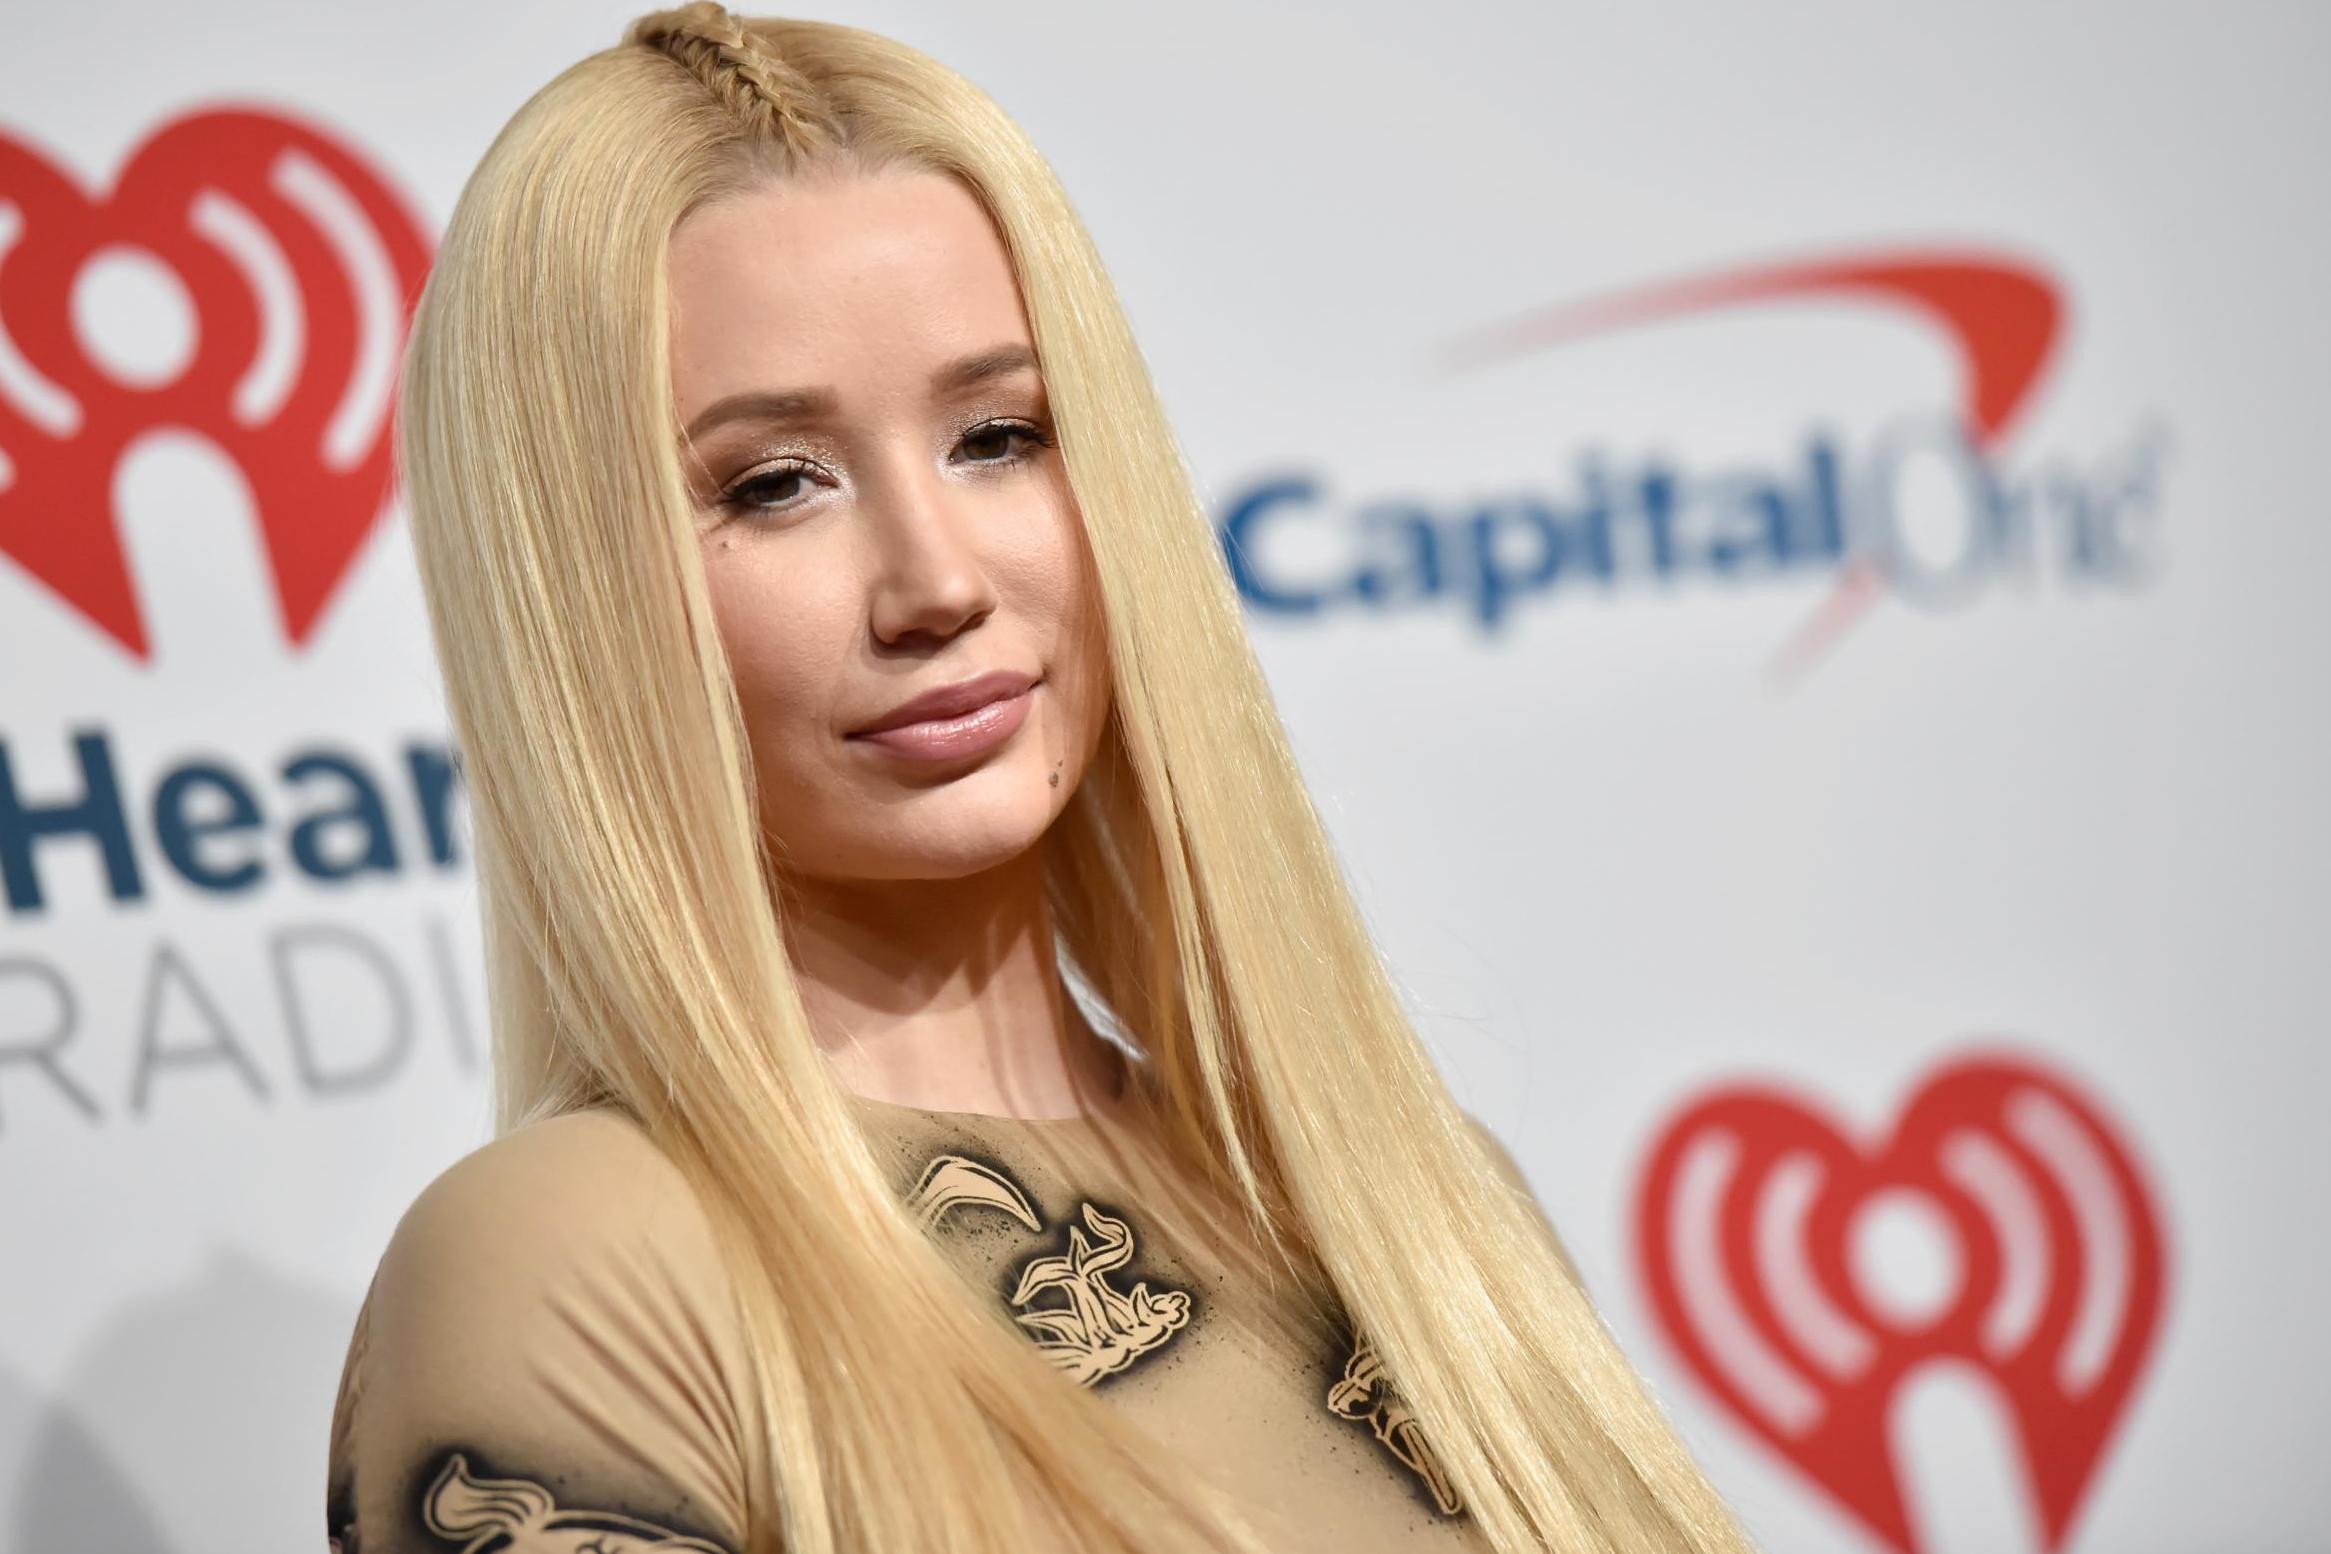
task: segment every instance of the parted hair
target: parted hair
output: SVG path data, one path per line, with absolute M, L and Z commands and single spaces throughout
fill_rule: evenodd
M 825 22 L 737 16 L 706 2 L 640 17 L 619 44 L 575 62 L 522 105 L 465 184 L 417 309 L 398 392 L 398 442 L 412 532 L 474 817 L 502 1129 L 596 1105 L 630 1114 L 688 1179 L 720 1238 L 754 1366 L 740 1414 L 752 1550 L 1260 1550 L 1234 1504 L 1164 1463 L 1123 1411 L 1066 1379 L 947 1266 L 887 1182 L 810 1027 L 784 947 L 782 883 L 765 837 L 742 714 L 706 591 L 668 363 L 667 245 L 687 214 L 779 178 L 902 167 L 954 176 L 982 201 L 1013 262 L 1106 620 L 1112 710 L 1094 763 L 1040 846 L 1061 957 L 1134 1043 L 1164 1149 L 1241 1211 L 1258 1242 L 1331 1285 L 1495 1547 L 1586 1554 L 1733 1554 L 1750 1548 L 1523 1196 L 1509 1189 L 1424 1051 L 1341 873 L 1248 640 L 1221 553 L 1111 282 L 1057 176 L 1001 107 L 960 75 L 889 37 Z

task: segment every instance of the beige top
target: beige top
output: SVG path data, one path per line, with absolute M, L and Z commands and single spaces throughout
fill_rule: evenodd
M 474 1151 L 427 1187 L 398 1226 L 360 1310 L 340 1385 L 329 1447 L 327 1522 L 335 1554 L 734 1551 L 745 1547 L 740 1401 L 749 1366 L 709 1224 L 682 1178 L 634 1123 L 613 1111 L 587 1111 L 528 1126 Z M 1419 1430 L 1349 1330 L 1293 1319 L 1286 1294 L 1171 1233 L 1173 1188 L 1086 1118 L 1036 1120 L 934 1111 L 860 1098 L 857 1111 L 919 1220 L 976 1287 L 989 1291 L 1062 1371 L 1119 1403 L 1161 1446 L 1232 1491 L 1275 1547 L 1299 1554 L 1487 1549 Z M 1526 1192 L 1517 1168 L 1490 1139 L 1508 1182 Z

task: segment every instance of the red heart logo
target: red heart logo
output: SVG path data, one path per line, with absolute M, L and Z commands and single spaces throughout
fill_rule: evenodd
M 1994 1379 L 2013 1420 L 2048 1550 L 2060 1548 L 2157 1338 L 2164 1305 L 2166 1241 L 2154 1198 L 2116 1128 L 2066 1081 L 2019 1057 L 1988 1055 L 1960 1059 L 1931 1076 L 1910 1100 L 1890 1138 L 1864 1150 L 1811 1105 L 1773 1087 L 1730 1086 L 1693 1102 L 1659 1134 L 1641 1181 L 1636 1214 L 1638 1267 L 1657 1321 L 1689 1367 L 1732 1413 L 1894 1549 L 1918 1554 L 1886 1425 L 1897 1386 L 1921 1363 L 1942 1358 L 1979 1367 Z M 1890 1293 L 1869 1255 L 1873 1215 L 1916 1211 L 1956 1255 L 1957 1273 L 1921 1302 Z
M 202 434 L 237 463 L 249 486 L 287 640 L 304 645 L 385 507 L 392 481 L 392 380 L 432 246 L 409 208 L 363 160 L 322 132 L 267 112 L 230 110 L 199 113 L 163 126 L 130 158 L 109 198 L 88 199 L 69 175 L 25 142 L 0 136 L 0 551 L 139 659 L 151 654 L 112 498 L 116 464 L 134 438 L 177 426 Z M 159 263 L 182 286 L 194 312 L 195 345 L 164 381 L 129 382 L 94 356 L 74 327 L 73 290 L 93 258 L 125 251 Z

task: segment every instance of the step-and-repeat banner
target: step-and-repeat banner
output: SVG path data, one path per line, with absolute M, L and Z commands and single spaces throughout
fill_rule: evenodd
M 1047 148 L 1097 233 L 1170 401 L 1303 760 L 1417 1017 L 1462 1100 L 1510 1141 L 1620 1336 L 1763 1543 L 1796 1554 L 2331 1550 L 2331 1357 L 2321 1132 L 2331 1029 L 2331 540 L 2322 452 L 2331 420 L 2330 17 L 2309 8 L 1754 8 L 1079 6 L 1045 0 L 994 14 L 935 4 L 849 4 L 823 14 L 900 34 L 980 80 Z M 411 299 L 463 178 L 519 101 L 629 18 L 618 6 L 138 4 L 16 10 L 0 34 L 0 1549 L 207 1552 L 321 1546 L 325 1426 L 351 1316 L 396 1217 L 427 1178 L 486 1137 L 483 1000 L 467 822 L 389 459 L 390 383 Z

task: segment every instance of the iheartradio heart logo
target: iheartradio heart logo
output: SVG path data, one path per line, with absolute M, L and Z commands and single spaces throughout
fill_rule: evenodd
M 1638 1268 L 1656 1319 L 1687 1365 L 1734 1415 L 1896 1551 L 1920 1554 L 1888 1425 L 1898 1387 L 1924 1362 L 1945 1360 L 1976 1367 L 1993 1381 L 2011 1418 L 2047 1549 L 2060 1548 L 2152 1350 L 2163 1315 L 2167 1252 L 2158 1206 L 2119 1131 L 2065 1080 L 2018 1057 L 1987 1055 L 1960 1059 L 1930 1076 L 1905 1105 L 1889 1136 L 1862 1145 L 1813 1105 L 1771 1086 L 1727 1086 L 1692 1103 L 1659 1134 L 1641 1180 L 1636 1211 Z M 1887 1234 L 1908 1227 L 1945 1259 L 1921 1291 L 1904 1291 L 1900 1261 L 1887 1265 Z
M 109 195 L 93 198 L 36 148 L 0 132 L 0 551 L 139 660 L 151 653 L 113 498 L 117 465 L 136 438 L 181 427 L 205 437 L 237 465 L 248 486 L 287 642 L 304 646 L 386 505 L 392 478 L 391 421 L 394 373 L 432 248 L 417 218 L 381 176 L 328 135 L 273 113 L 230 109 L 190 115 L 159 128 L 130 158 Z M 106 348 L 102 302 L 88 288 L 126 270 L 136 273 L 179 327 L 140 331 L 130 352 Z

